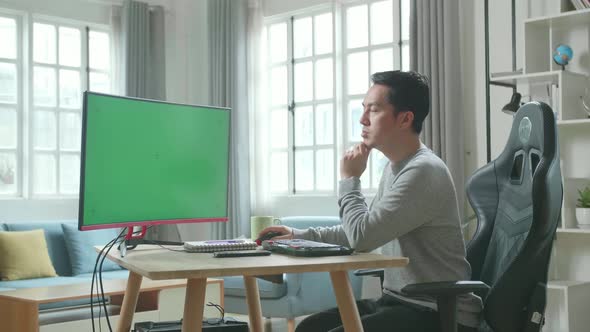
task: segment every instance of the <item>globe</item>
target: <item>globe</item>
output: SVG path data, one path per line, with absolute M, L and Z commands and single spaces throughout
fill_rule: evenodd
M 559 44 L 555 49 L 553 53 L 553 60 L 559 65 L 564 66 L 568 64 L 569 62 L 573 57 L 573 51 L 570 46 L 563 44 Z

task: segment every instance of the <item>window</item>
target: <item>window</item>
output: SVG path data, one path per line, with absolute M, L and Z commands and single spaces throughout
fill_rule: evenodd
M 110 92 L 110 37 L 109 32 L 87 28 L 83 25 L 65 24 L 47 19 L 30 18 L 29 24 L 22 24 L 20 18 L 0 15 L 0 34 L 2 39 L 6 38 L 13 45 L 0 51 L 0 125 L 3 129 L 0 138 L 0 195 L 35 197 L 45 196 L 58 197 L 78 195 L 79 186 L 82 92 L 88 89 L 100 92 Z M 25 35 L 31 39 L 25 41 L 20 37 Z M 22 44 L 29 44 L 31 48 L 24 48 Z M 28 54 L 24 54 L 24 49 L 29 49 Z
M 335 178 L 334 169 L 335 144 L 334 117 L 335 99 L 334 82 L 333 13 L 323 11 L 271 24 L 268 26 L 270 102 L 271 153 L 270 160 L 273 171 L 271 175 L 271 190 L 278 193 L 285 192 L 303 193 L 333 191 Z M 291 48 L 288 41 L 292 42 Z
M 22 92 L 18 85 L 22 78 L 22 61 L 21 46 L 17 37 L 21 31 L 21 22 L 18 17 L 8 16 L 0 16 L 0 40 L 2 40 L 2 47 L 0 47 L 0 195 L 17 195 L 22 180 L 20 171 L 21 159 L 19 155 L 22 146 L 21 131 L 19 127 L 22 117 Z
M 409 0 L 379 0 L 347 3 L 341 7 L 310 11 L 297 15 L 273 19 L 266 24 L 267 52 L 267 65 L 269 133 L 270 191 L 276 195 L 334 194 L 336 189 L 341 150 L 360 142 L 361 127 L 359 120 L 362 113 L 362 100 L 370 84 L 370 74 L 379 71 L 402 69 L 409 70 Z M 367 169 L 361 178 L 364 189 L 377 189 L 382 170 L 388 160 L 379 152 L 373 151 Z M 343 24 L 339 25 L 334 21 L 341 18 Z

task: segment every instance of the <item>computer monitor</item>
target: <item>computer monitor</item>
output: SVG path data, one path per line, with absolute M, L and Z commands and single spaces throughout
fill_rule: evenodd
M 79 210 L 79 230 L 141 226 L 160 224 L 203 222 L 224 222 L 228 220 L 228 190 L 230 127 L 230 109 L 217 107 L 189 105 L 95 93 L 85 91 L 83 110 L 81 170 Z

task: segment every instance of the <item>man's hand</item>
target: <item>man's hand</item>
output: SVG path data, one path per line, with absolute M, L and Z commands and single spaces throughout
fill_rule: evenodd
M 266 234 L 270 232 L 276 233 L 281 235 L 274 236 L 272 239 L 275 240 L 292 239 L 293 237 L 293 232 L 292 228 L 286 226 L 280 225 L 276 225 L 274 226 L 270 226 L 264 229 L 258 234 L 258 238 L 261 238 Z
M 352 149 L 345 152 L 340 164 L 340 171 L 341 179 L 345 179 L 353 176 L 360 177 L 366 169 L 368 158 L 370 153 L 370 149 L 362 143 L 355 145 Z

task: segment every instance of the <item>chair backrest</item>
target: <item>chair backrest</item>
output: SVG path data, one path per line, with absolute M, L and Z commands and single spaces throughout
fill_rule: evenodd
M 472 280 L 482 280 L 491 287 L 484 301 L 484 315 L 486 323 L 497 332 L 522 331 L 526 318 L 526 309 L 538 283 L 546 283 L 549 262 L 553 239 L 560 218 L 563 194 L 555 117 L 550 107 L 544 103 L 532 102 L 522 106 L 515 115 L 511 131 L 504 150 L 498 157 L 474 173 L 467 183 L 467 197 L 478 218 L 478 226 L 473 238 L 467 246 L 467 257 L 472 267 Z

